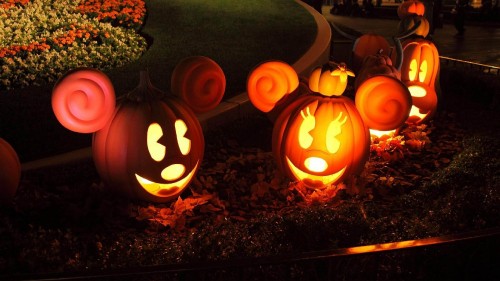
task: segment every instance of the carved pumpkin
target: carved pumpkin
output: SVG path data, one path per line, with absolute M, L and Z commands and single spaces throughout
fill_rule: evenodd
M 19 159 L 16 152 L 13 148 L 8 142 L 1 138 L 0 139 L 0 205 L 10 205 L 14 197 L 20 181 L 21 173 L 21 167 Z
M 356 77 L 354 85 L 356 89 L 366 80 L 374 76 L 381 75 L 385 75 L 394 77 L 399 80 L 401 79 L 401 75 L 399 70 L 394 66 L 391 59 L 387 55 L 383 54 L 374 54 L 366 57 L 357 76 Z
M 398 18 L 403 19 L 414 15 L 423 16 L 425 12 L 425 6 L 422 2 L 414 0 L 406 0 L 399 5 L 397 10 Z
M 403 49 L 403 62 L 401 70 L 401 80 L 408 88 L 411 94 L 413 106 L 409 117 L 408 122 L 413 123 L 419 123 L 431 117 L 434 113 L 437 107 L 438 98 L 436 91 L 436 82 L 439 71 L 439 55 L 436 46 L 429 40 L 418 38 L 420 39 L 410 39 L 406 40 L 402 43 Z
M 317 95 L 305 95 L 299 97 L 282 112 L 275 123 L 273 131 L 273 153 L 280 169 L 293 179 L 304 182 L 307 186 L 314 187 L 341 182 L 345 178 L 361 171 L 368 156 L 369 150 L 369 133 L 354 104 L 349 98 L 341 96 L 328 97 Z
M 93 143 L 93 156 L 96 167 L 101 177 L 109 186 L 130 197 L 156 202 L 165 202 L 177 197 L 190 182 L 198 169 L 203 158 L 204 142 L 202 129 L 194 113 L 182 102 L 172 97 L 166 97 L 164 93 L 152 86 L 146 74 L 142 71 L 140 85 L 123 99 L 117 107 L 113 118 L 105 127 L 94 134 Z
M 102 127 L 96 126 L 92 146 L 94 162 L 98 172 L 104 182 L 115 191 L 131 198 L 163 203 L 177 198 L 194 177 L 202 161 L 204 149 L 204 141 L 202 129 L 195 114 L 184 101 L 178 97 L 188 97 L 196 99 L 199 94 L 203 100 L 207 92 L 205 88 L 214 89 L 213 84 L 223 82 L 197 77 L 205 75 L 205 71 L 183 71 L 176 80 L 205 84 L 192 87 L 200 92 L 187 94 L 179 93 L 175 96 L 168 96 L 150 84 L 147 72 L 141 72 L 139 86 L 131 92 L 121 97 L 116 109 L 111 109 L 112 114 Z M 92 81 L 76 82 L 74 77 L 81 77 L 80 72 L 76 71 L 61 79 L 56 85 L 52 98 L 66 101 L 75 96 L 83 101 L 82 95 L 88 92 L 89 95 L 101 94 L 107 92 L 94 85 L 104 85 L 100 82 L 108 79 L 103 73 L 95 72 Z M 92 122 L 82 114 L 83 110 L 72 110 L 76 105 L 93 106 L 80 102 L 68 102 L 71 106 L 54 106 L 54 111 L 69 111 L 60 115 L 85 123 Z M 220 101 L 220 96 L 206 98 L 207 105 L 201 103 L 197 104 L 198 108 L 213 108 L 213 103 Z M 81 91 L 77 86 L 87 87 L 87 83 L 93 85 L 88 91 Z M 219 87 L 215 93 L 208 91 L 209 95 L 223 95 Z M 224 76 L 216 75 L 214 79 L 223 80 Z M 53 100 L 53 104 L 65 103 Z M 181 77 L 188 74 L 191 77 Z M 86 125 L 80 129 L 85 130 Z
M 345 64 L 342 63 L 338 65 L 326 64 L 321 67 L 316 67 L 312 72 L 309 77 L 309 87 L 311 91 L 319 93 L 325 96 L 338 96 L 342 95 L 346 88 L 348 83 L 347 76 L 354 76 L 353 72 L 347 69 Z
M 401 33 L 410 30 L 419 22 L 420 22 L 420 24 L 416 29 L 414 33 L 416 35 L 423 36 L 421 37 L 426 37 L 429 33 L 430 29 L 430 25 L 428 20 L 424 17 L 422 16 L 418 16 L 414 15 L 416 16 L 410 16 L 405 18 L 400 21 L 398 28 Z
M 367 56 L 374 55 L 379 53 L 388 54 L 392 54 L 391 50 L 391 46 L 387 40 L 382 36 L 377 34 L 369 33 L 361 36 L 354 42 L 352 54 L 352 61 L 351 61 L 353 73 L 358 73 L 364 60 Z

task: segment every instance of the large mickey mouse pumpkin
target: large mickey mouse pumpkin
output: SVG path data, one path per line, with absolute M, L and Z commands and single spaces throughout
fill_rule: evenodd
M 194 113 L 179 100 L 173 97 L 166 97 L 164 93 L 152 86 L 147 76 L 146 72 L 142 72 L 140 85 L 123 99 L 117 107 L 113 118 L 106 126 L 94 134 L 93 143 L 93 156 L 96 167 L 103 180 L 116 190 L 132 198 L 138 198 L 150 201 L 159 202 L 167 201 L 178 196 L 192 179 L 198 169 L 203 158 L 204 142 L 202 129 Z
M 361 171 L 369 155 L 370 136 L 368 128 L 383 130 L 395 129 L 402 125 L 408 116 L 411 100 L 407 89 L 398 79 L 390 77 L 377 77 L 368 79 L 367 86 L 361 85 L 360 90 L 356 95 L 356 104 L 349 98 L 338 92 L 346 88 L 348 77 L 355 75 L 342 63 L 332 70 L 333 63 L 314 69 L 309 78 L 309 92 L 294 96 L 289 95 L 291 84 L 282 86 L 281 94 L 274 91 L 274 83 L 284 83 L 284 81 L 295 81 L 299 78 L 274 80 L 274 70 L 266 76 L 261 72 L 267 63 L 258 66 L 251 72 L 250 77 L 259 72 L 260 79 L 247 79 L 247 89 L 252 96 L 251 101 L 257 108 L 263 99 L 271 110 L 273 104 L 285 103 L 274 123 L 272 141 L 274 157 L 280 169 L 292 179 L 299 181 L 312 188 L 317 188 L 327 185 L 339 183 Z M 281 67 L 291 68 L 284 63 L 280 63 Z M 397 105 L 400 101 L 405 105 Z
M 115 109 L 114 102 L 114 91 L 110 81 L 104 73 L 93 69 L 82 69 L 70 72 L 57 83 L 54 89 L 52 98 L 55 115 L 62 124 L 78 132 L 94 132 L 93 143 L 93 156 L 96 168 L 106 185 L 118 193 L 132 198 L 162 203 L 173 200 L 178 197 L 194 177 L 201 164 L 204 151 L 204 141 L 202 129 L 194 112 L 182 98 L 198 99 L 191 104 L 199 113 L 212 108 L 220 101 L 225 89 L 225 78 L 219 66 L 213 61 L 204 57 L 193 57 L 180 62 L 174 70 L 175 76 L 173 82 L 181 85 L 172 85 L 172 89 L 181 89 L 174 95 L 168 95 L 152 85 L 145 71 L 141 72 L 139 85 L 136 89 L 121 97 Z M 184 91 L 184 85 L 193 84 L 196 92 Z M 111 110 L 111 116 L 103 122 L 100 117 L 108 115 Z M 99 124 L 90 126 L 94 121 Z

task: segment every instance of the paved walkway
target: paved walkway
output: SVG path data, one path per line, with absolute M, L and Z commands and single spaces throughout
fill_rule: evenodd
M 441 56 L 445 56 L 468 61 L 500 67 L 500 28 L 496 27 L 478 26 L 466 26 L 466 32 L 464 38 L 458 38 L 454 37 L 456 31 L 453 25 L 445 23 L 443 28 L 436 29 L 433 38 Z M 363 33 L 373 32 L 389 38 L 397 32 L 399 20 L 342 16 L 330 14 L 331 6 L 327 5 L 323 7 L 323 16 L 330 22 L 340 25 L 345 26 Z M 333 38 L 332 57 L 341 57 L 345 55 L 345 48 L 348 43 L 345 38 L 340 38 L 334 34 Z

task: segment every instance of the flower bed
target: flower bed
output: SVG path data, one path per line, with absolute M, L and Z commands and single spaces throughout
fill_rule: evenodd
M 68 70 L 79 67 L 92 67 L 100 69 L 108 69 L 124 65 L 140 57 L 146 49 L 146 41 L 136 31 L 142 24 L 145 14 L 145 5 L 143 1 L 126 1 L 122 3 L 109 2 L 106 6 L 99 1 L 66 0 L 62 1 L 36 0 L 32 1 L 11 1 L 0 2 L 0 65 L 2 69 L 0 76 L 0 90 L 9 89 L 31 85 L 37 85 L 55 80 Z

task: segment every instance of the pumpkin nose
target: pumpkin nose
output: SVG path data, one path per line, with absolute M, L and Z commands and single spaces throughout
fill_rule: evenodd
M 323 159 L 318 157 L 310 157 L 306 159 L 305 158 L 304 165 L 309 171 L 316 172 L 321 172 L 325 171 L 328 167 L 328 166 L 327 162 Z
M 163 171 L 161 173 L 161 177 L 166 180 L 169 181 L 173 181 L 178 179 L 184 174 L 185 170 L 185 166 L 181 164 L 173 164 L 163 169 Z

